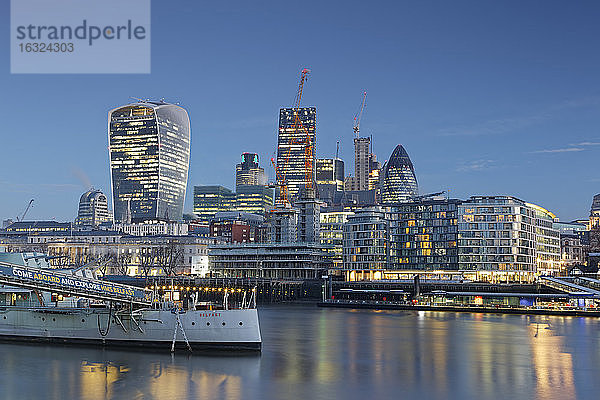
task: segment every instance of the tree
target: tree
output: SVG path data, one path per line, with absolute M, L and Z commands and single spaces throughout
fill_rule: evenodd
M 176 275 L 178 271 L 183 264 L 184 258 L 184 251 L 182 246 L 175 240 L 169 240 L 166 244 L 157 248 L 157 263 L 162 269 L 164 274 L 168 276 Z

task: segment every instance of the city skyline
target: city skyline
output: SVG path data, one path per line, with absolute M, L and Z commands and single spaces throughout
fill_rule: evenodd
M 174 35 L 189 35 L 174 50 L 182 50 L 204 34 L 202 55 L 192 54 L 192 64 L 175 66 L 161 59 L 153 59 L 151 75 L 30 76 L 8 75 L 8 56 L 4 57 L 0 84 L 13 95 L 1 112 L 6 124 L 4 169 L 1 175 L 2 218 L 14 218 L 24 210 L 30 197 L 37 200 L 27 216 L 32 219 L 74 220 L 78 198 L 92 186 L 111 192 L 106 151 L 106 111 L 136 96 L 179 102 L 190 112 L 192 138 L 191 161 L 185 211 L 191 210 L 191 186 L 215 184 L 233 187 L 235 163 L 242 151 L 257 152 L 271 181 L 275 177 L 272 168 L 263 162 L 274 155 L 277 137 L 277 111 L 292 104 L 300 69 L 308 65 L 313 71 L 305 89 L 303 105 L 319 108 L 317 158 L 334 157 L 336 141 L 340 141 L 340 157 L 352 171 L 352 123 L 364 89 L 370 91 L 360 133 L 373 136 L 373 151 L 382 162 L 398 143 L 404 145 L 411 156 L 422 193 L 450 189 L 450 196 L 465 199 L 473 195 L 506 194 L 545 206 L 564 221 L 586 217 L 600 178 L 591 167 L 600 147 L 600 134 L 594 133 L 600 102 L 596 72 L 600 59 L 589 51 L 599 32 L 594 22 L 600 10 L 596 4 L 565 7 L 556 2 L 545 2 L 543 8 L 528 3 L 513 7 L 469 3 L 439 4 L 435 10 L 425 5 L 389 5 L 389 11 L 321 5 L 320 15 L 294 20 L 304 28 L 317 22 L 317 29 L 306 33 L 311 50 L 281 60 L 276 49 L 285 42 L 301 43 L 287 27 L 279 27 L 276 19 L 290 10 L 286 5 L 273 5 L 271 17 L 241 3 L 235 11 L 209 8 L 202 19 L 207 25 L 198 32 L 183 23 L 167 31 L 158 18 L 189 20 L 159 3 L 153 3 L 153 48 L 167 55 Z M 241 23 L 232 32 L 213 35 L 225 21 Z M 460 30 L 451 22 L 468 8 L 470 16 Z M 361 56 L 347 69 L 349 51 L 359 47 Z M 362 14 L 360 36 L 347 22 Z M 258 53 L 243 61 L 232 50 Z M 62 118 L 58 104 L 69 109 L 69 118 Z M 539 19 L 536 32 L 530 29 L 531 18 Z M 240 32 L 252 31 L 236 45 Z M 8 19 L 8 5 L 2 5 L 2 14 Z M 319 24 L 321 18 L 329 18 L 332 24 Z M 259 49 L 250 42 L 264 40 Z M 225 118 L 233 107 L 235 118 Z M 410 21 L 416 15 L 422 26 Z M 348 36 L 337 39 L 338 30 Z M 8 55 L 7 42 L 0 45 Z M 199 65 L 202 76 L 194 74 Z M 29 118 L 33 109 L 37 118 Z M 373 62 L 385 58 L 387 63 Z

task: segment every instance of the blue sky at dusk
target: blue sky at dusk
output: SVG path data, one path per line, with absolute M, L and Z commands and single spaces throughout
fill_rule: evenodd
M 152 2 L 152 74 L 146 75 L 10 75 L 9 1 L 1 2 L 0 80 L 1 118 L 0 218 L 15 218 L 33 197 L 36 202 L 27 219 L 73 220 L 79 197 L 91 184 L 111 196 L 107 144 L 107 110 L 131 101 L 130 96 L 178 102 L 189 111 L 192 128 L 191 162 L 185 210 L 192 210 L 192 185 L 219 184 L 233 188 L 235 167 L 243 151 L 259 152 L 262 166 L 274 177 L 269 161 L 276 147 L 278 109 L 292 104 L 302 67 L 313 70 L 304 90 L 303 105 L 317 106 L 317 157 L 334 157 L 338 139 L 347 171 L 353 171 L 352 119 L 359 107 L 363 89 L 369 93 L 360 131 L 374 137 L 374 152 L 383 163 L 398 143 L 404 145 L 414 163 L 421 193 L 449 189 L 451 197 L 466 198 L 472 195 L 509 194 L 546 207 L 565 221 L 588 216 L 593 194 L 600 193 L 600 172 L 596 166 L 600 151 L 600 57 L 598 48 L 600 3 L 592 1 L 394 1 L 210 2 L 170 0 Z

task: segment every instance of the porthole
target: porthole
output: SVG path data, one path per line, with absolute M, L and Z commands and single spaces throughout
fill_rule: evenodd
M 84 323 L 85 321 L 85 319 L 82 319 L 81 322 Z
M 210 322 L 207 322 L 206 325 L 209 326 L 210 326 Z
M 54 323 L 56 320 L 54 317 L 53 319 L 52 319 Z
M 225 326 L 227 324 L 224 322 L 222 322 L 222 326 Z
M 45 318 L 42 317 L 42 321 L 45 321 Z
M 4 315 L 3 319 L 7 319 L 6 315 L 5 317 Z
M 192 322 L 191 325 L 194 326 L 195 324 L 195 322 Z
M 243 324 L 243 322 L 240 321 L 239 324 L 241 327 Z

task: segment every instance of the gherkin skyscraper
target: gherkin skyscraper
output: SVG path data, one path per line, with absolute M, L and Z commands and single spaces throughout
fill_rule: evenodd
M 397 145 L 383 168 L 383 173 L 381 179 L 381 203 L 385 204 L 389 204 L 408 201 L 412 197 L 418 195 L 418 185 L 413 165 L 406 151 L 402 145 Z

